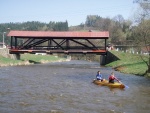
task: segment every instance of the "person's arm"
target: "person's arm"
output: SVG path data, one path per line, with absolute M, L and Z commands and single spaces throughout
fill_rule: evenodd
M 97 73 L 96 78 L 99 79 L 99 74 L 98 75 Z
M 118 78 L 114 77 L 118 82 L 120 82 Z
M 109 76 L 109 80 L 113 79 L 111 78 L 113 77 Z
M 102 74 L 100 74 L 101 79 L 102 78 Z

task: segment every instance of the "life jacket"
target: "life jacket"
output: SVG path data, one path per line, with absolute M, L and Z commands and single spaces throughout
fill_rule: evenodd
M 102 74 L 97 74 L 96 77 L 98 79 L 102 79 Z
M 109 75 L 109 80 L 114 80 L 115 78 L 116 77 L 110 76 Z

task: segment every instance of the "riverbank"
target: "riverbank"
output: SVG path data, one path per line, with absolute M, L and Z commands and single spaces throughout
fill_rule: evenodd
M 146 70 L 147 70 L 147 66 L 142 60 L 139 55 L 135 54 L 126 53 L 122 52 L 115 51 L 111 51 L 113 54 L 117 56 L 120 60 L 115 61 L 108 64 L 105 66 L 109 66 L 113 68 L 117 71 L 128 74 L 132 74 L 140 76 L 144 76 Z M 25 65 L 38 64 L 52 62 L 59 62 L 66 61 L 69 59 L 59 57 L 52 55 L 42 55 L 26 54 L 21 54 L 21 59 L 19 60 L 15 60 L 8 58 L 6 58 L 0 55 L 0 67 L 6 66 L 10 66 Z M 150 77 L 150 73 L 146 75 L 148 76 L 149 77 Z M 146 59 L 146 56 L 143 57 Z
M 144 63 L 140 57 L 140 55 L 136 54 L 127 53 L 115 51 L 111 51 L 113 54 L 117 56 L 120 60 L 115 61 L 108 64 L 105 66 L 109 66 L 113 68 L 117 71 L 128 74 L 132 74 L 141 76 L 145 76 L 145 73 L 147 69 L 147 65 Z M 147 58 L 148 56 L 143 56 L 143 58 L 148 60 L 148 58 Z M 146 75 L 150 77 L 150 73 L 148 74 Z
M 52 62 L 57 62 L 55 61 L 60 62 L 68 60 L 66 58 L 62 58 L 52 55 L 41 55 L 27 54 L 21 54 L 21 59 L 19 60 L 15 60 L 8 58 L 4 57 L 0 55 L 0 67 L 6 66 L 10 66 L 25 65 L 38 64 Z

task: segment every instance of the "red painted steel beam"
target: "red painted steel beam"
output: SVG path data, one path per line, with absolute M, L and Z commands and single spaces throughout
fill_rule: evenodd
M 24 54 L 22 53 L 31 53 L 35 54 L 36 53 L 45 53 L 49 54 L 58 53 L 73 54 L 77 53 L 84 54 L 105 54 L 108 52 L 105 50 L 66 50 L 68 51 L 64 50 L 30 50 L 32 49 L 28 50 L 22 50 L 14 49 L 10 49 L 10 54 L 15 54 L 20 53 Z

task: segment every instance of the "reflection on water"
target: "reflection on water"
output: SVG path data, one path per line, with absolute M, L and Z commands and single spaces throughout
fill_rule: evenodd
M 106 86 L 98 86 L 92 83 L 92 81 L 95 77 L 97 71 L 100 69 L 105 79 L 107 79 L 112 70 L 111 68 L 99 67 L 99 63 L 94 62 L 80 61 L 74 60 L 74 61 L 58 63 L 43 64 L 26 66 L 6 67 L 0 68 L 0 113 L 149 113 L 150 109 L 150 80 L 145 78 L 132 75 L 122 74 L 118 72 L 115 72 L 116 76 L 124 83 L 130 87 L 130 88 L 122 90 L 120 89 L 110 89 Z

